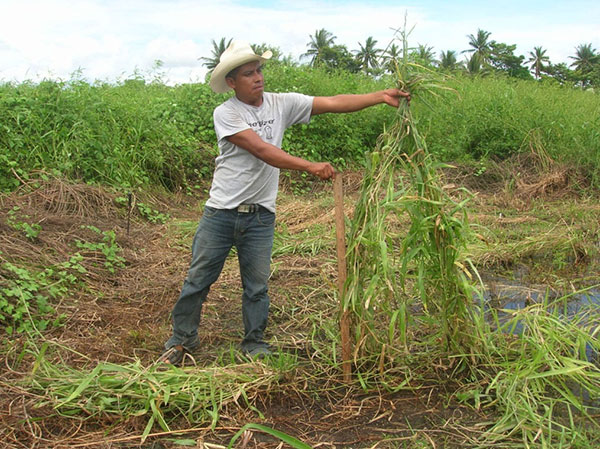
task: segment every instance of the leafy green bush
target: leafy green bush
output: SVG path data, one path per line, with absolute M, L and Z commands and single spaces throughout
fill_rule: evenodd
M 6 221 L 9 226 L 18 231 L 23 232 L 28 239 L 35 240 L 38 236 L 41 231 L 41 226 L 37 223 L 29 223 L 18 218 L 17 219 L 17 214 L 20 210 L 20 207 L 16 206 L 8 212 Z M 25 215 L 22 219 L 27 219 L 30 217 Z
M 159 82 L 147 83 L 137 77 L 115 85 L 97 82 L 91 84 L 81 80 L 10 83 L 0 84 L 0 190 L 11 191 L 34 170 L 52 171 L 68 178 L 122 187 L 159 186 L 174 190 L 193 186 L 198 178 L 210 179 L 216 152 L 216 140 L 212 120 L 213 109 L 232 94 L 214 94 L 205 83 L 165 86 Z M 411 107 L 432 153 L 444 161 L 493 157 L 504 158 L 527 148 L 532 131 L 536 132 L 549 154 L 556 159 L 580 164 L 595 177 L 596 183 L 600 178 L 600 98 L 595 93 L 549 83 L 494 77 L 474 78 L 459 76 L 447 82 L 458 94 L 428 99 L 429 108 L 419 97 L 413 100 Z M 314 117 L 309 125 L 295 125 L 286 134 L 282 147 L 293 154 L 312 160 L 326 160 L 341 168 L 365 163 L 365 153 L 373 149 L 377 138 L 396 115 L 389 107 L 382 105 L 351 114 L 327 114 Z M 386 76 L 377 80 L 365 75 L 293 66 L 275 62 L 265 66 L 265 82 L 267 90 L 277 92 L 300 92 L 310 95 L 333 95 L 343 93 L 362 93 L 393 86 L 395 82 Z
M 80 264 L 82 257 L 78 254 L 74 254 L 68 261 L 53 267 L 48 267 L 39 271 L 9 262 L 0 263 L 0 274 L 3 280 L 0 290 L 0 324 L 4 327 L 7 334 L 26 332 L 36 329 L 41 332 L 50 326 L 56 327 L 62 324 L 63 316 L 57 316 L 51 304 L 53 300 L 65 296 L 70 285 L 74 284 L 78 279 L 73 272 L 85 272 L 85 268 Z
M 13 171 L 22 176 L 33 170 L 54 170 L 72 179 L 122 186 L 159 185 L 174 189 L 184 185 L 190 177 L 196 177 L 195 170 L 212 157 L 211 146 L 215 139 L 212 127 L 212 109 L 219 103 L 207 86 L 200 84 L 173 88 L 159 84 L 147 84 L 139 80 L 130 80 L 118 85 L 90 84 L 77 80 L 72 82 L 44 81 L 36 85 L 28 82 L 19 85 L 5 84 L 0 86 L 0 118 L 4 131 L 0 135 L 0 148 L 2 152 L 0 174 L 0 189 L 10 190 L 18 185 Z
M 68 295 L 71 288 L 81 282 L 80 276 L 88 271 L 82 263 L 88 256 L 94 265 L 99 258 L 103 261 L 103 268 L 113 275 L 119 269 L 124 268 L 126 260 L 121 255 L 122 250 L 116 241 L 116 234 L 114 230 L 102 231 L 94 226 L 81 226 L 91 231 L 96 238 L 89 240 L 75 240 L 74 245 L 80 250 L 71 255 L 67 261 L 44 267 L 31 266 L 18 262 L 0 259 L 0 325 L 9 334 L 27 332 L 35 330 L 42 331 L 51 326 L 60 326 L 63 316 L 58 316 L 52 304 L 57 300 Z M 28 233 L 29 228 L 22 226 L 25 222 L 15 221 L 14 213 L 8 219 L 16 222 L 17 226 L 12 225 L 16 230 Z
M 125 259 L 119 255 L 121 249 L 116 242 L 116 234 L 114 230 L 102 231 L 94 226 L 81 226 L 94 232 L 100 236 L 102 236 L 102 240 L 99 242 L 93 242 L 77 240 L 74 242 L 78 248 L 92 252 L 101 252 L 105 259 L 104 266 L 109 272 L 114 274 L 117 268 L 123 268 L 125 265 Z

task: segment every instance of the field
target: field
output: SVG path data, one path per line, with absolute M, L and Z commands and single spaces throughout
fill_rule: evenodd
M 3 273 L 9 260 L 35 260 L 38 266 L 57 266 L 74 253 L 74 242 L 95 242 L 96 247 L 80 248 L 81 259 L 65 271 L 78 274 L 68 295 L 54 297 L 56 313 L 62 317 L 60 326 L 41 333 L 33 326 L 17 338 L 5 343 L 1 377 L 2 441 L 8 447 L 178 447 L 183 444 L 227 445 L 234 433 L 248 423 L 262 424 L 297 438 L 314 447 L 475 447 L 488 422 L 499 418 L 493 407 L 478 408 L 474 402 L 457 400 L 456 390 L 463 383 L 453 378 L 447 359 L 432 360 L 422 346 L 414 345 L 402 379 L 397 371 L 381 381 L 356 379 L 349 385 L 343 382 L 339 365 L 337 319 L 335 231 L 331 185 L 306 183 L 304 193 L 293 193 L 289 183 L 280 198 L 276 244 L 271 282 L 272 311 L 268 336 L 282 355 L 265 363 L 242 360 L 235 348 L 240 338 L 240 283 L 234 256 L 211 292 L 200 331 L 203 346 L 183 372 L 185 376 L 198 376 L 218 366 L 219 374 L 212 373 L 214 392 L 195 391 L 198 407 L 191 416 L 174 410 L 164 413 L 170 432 L 157 425 L 149 429 L 144 443 L 140 443 L 152 412 L 144 401 L 144 383 L 160 382 L 153 364 L 169 334 L 169 314 L 187 269 L 190 240 L 200 213 L 200 201 L 181 194 L 134 199 L 164 216 L 164 223 L 151 223 L 135 207 L 128 226 L 126 210 L 112 190 L 51 179 L 39 179 L 2 198 L 2 213 L 8 215 L 17 205 L 19 221 L 42 224 L 42 231 L 33 239 L 5 224 L 1 228 Z M 470 185 L 477 193 L 471 214 L 473 225 L 484 228 L 486 244 L 474 241 L 468 246 L 490 289 L 517 281 L 524 294 L 537 288 L 564 291 L 598 283 L 598 200 L 580 197 L 567 186 L 532 178 L 522 188 L 507 192 L 498 184 Z M 97 388 L 110 394 L 110 384 L 91 378 L 94 388 L 61 409 L 58 405 L 100 365 L 109 363 L 128 367 L 134 384 L 139 383 L 123 416 L 116 406 L 85 403 Z M 360 172 L 344 173 L 346 214 L 351 217 L 361 181 Z M 279 439 L 256 430 L 245 434 L 247 447 L 278 447 Z M 88 227 L 115 231 L 113 259 L 101 250 L 102 236 Z M 457 168 L 446 175 L 466 182 L 473 177 Z M 520 438 L 507 436 L 499 447 L 517 445 Z M 219 375 L 230 394 L 219 393 Z M 409 338 L 419 340 L 422 329 L 415 328 Z M 531 195 L 535 181 L 541 193 Z M 46 293 L 61 282 L 45 285 Z M 565 226 L 547 226 L 554 221 Z
M 204 308 L 200 332 L 202 346 L 180 370 L 155 363 L 170 332 L 170 312 L 186 275 L 192 239 L 209 187 L 214 145 L 209 112 L 223 98 L 209 94 L 204 85 L 169 87 L 132 80 L 119 86 L 91 85 L 80 81 L 2 86 L 0 152 L 0 313 L 2 328 L 0 378 L 0 446 L 58 448 L 294 447 L 395 448 L 484 447 L 595 448 L 600 441 L 597 401 L 600 397 L 598 321 L 600 233 L 598 95 L 554 86 L 496 79 L 448 80 L 453 93 L 447 98 L 422 96 L 413 100 L 414 121 L 424 140 L 415 140 L 409 159 L 401 155 L 381 177 L 375 169 L 398 140 L 376 138 L 393 122 L 394 114 L 383 108 L 348 116 L 324 117 L 289 133 L 283 146 L 310 160 L 332 160 L 343 176 L 349 266 L 348 297 L 339 298 L 333 186 L 294 172 L 282 174 L 270 287 L 271 311 L 267 337 L 278 352 L 266 360 L 248 360 L 237 349 L 242 334 L 240 286 L 236 256 L 232 253 Z M 381 86 L 371 79 L 273 67 L 269 74 L 278 90 L 301 90 L 318 95 L 368 90 Z M 344 379 L 340 329 L 341 308 L 351 315 L 351 379 Z M 425 140 L 433 158 L 419 159 Z

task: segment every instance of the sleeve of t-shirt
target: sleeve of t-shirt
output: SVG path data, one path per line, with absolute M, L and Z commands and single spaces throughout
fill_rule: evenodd
M 250 128 L 250 127 L 242 117 L 235 109 L 227 107 L 224 103 L 213 111 L 213 116 L 214 126 L 218 141 L 220 141 L 224 138 L 228 137 Z
M 313 102 L 313 97 L 298 93 L 288 93 L 284 95 L 284 103 L 286 107 L 286 127 L 300 123 L 309 123 L 311 117 Z

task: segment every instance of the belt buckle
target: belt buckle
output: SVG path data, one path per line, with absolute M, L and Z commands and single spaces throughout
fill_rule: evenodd
M 238 206 L 237 210 L 241 213 L 248 213 L 252 212 L 254 205 L 248 204 L 242 204 Z

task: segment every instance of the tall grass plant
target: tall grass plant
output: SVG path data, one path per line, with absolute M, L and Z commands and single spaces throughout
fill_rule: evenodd
M 477 286 L 476 270 L 463 253 L 470 235 L 466 207 L 469 196 L 442 182 L 439 172 L 442 165 L 431 156 L 410 107 L 402 105 L 395 123 L 382 134 L 368 164 L 352 222 L 348 251 L 349 276 L 342 307 L 354 316 L 355 372 L 360 382 L 377 372 L 384 381 L 401 366 L 409 364 L 411 355 L 423 350 L 445 367 L 448 379 L 461 387 L 454 396 L 458 399 L 470 398 L 477 409 L 494 410 L 501 418 L 490 423 L 476 443 L 484 447 L 591 447 L 598 429 L 593 417 L 600 389 L 600 371 L 595 363 L 598 349 L 598 313 L 593 310 L 575 320 L 566 315 L 568 296 L 553 303 L 548 300 L 516 312 L 509 320 L 501 321 L 493 310 L 495 327 L 485 320 L 476 298 L 484 299 Z M 425 72 L 405 59 L 398 69 L 398 85 L 415 95 L 425 90 L 428 102 L 436 98 L 431 90 L 435 85 Z M 408 218 L 408 230 L 401 234 L 393 227 L 404 216 Z M 408 336 L 419 334 L 422 345 L 408 341 Z M 420 330 L 409 335 L 408 330 L 418 319 Z M 419 316 L 413 313 L 418 302 L 424 307 Z

